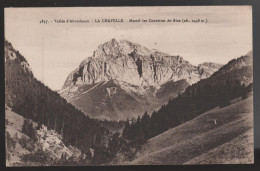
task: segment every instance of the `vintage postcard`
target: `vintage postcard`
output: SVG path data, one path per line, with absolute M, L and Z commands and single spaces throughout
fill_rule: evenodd
M 169 6 L 167 7 L 96 7 L 4 8 L 5 23 L 5 114 L 6 166 L 51 166 L 126 165 L 186 165 L 209 164 L 254 164 L 253 111 L 253 60 L 252 37 L 252 6 Z

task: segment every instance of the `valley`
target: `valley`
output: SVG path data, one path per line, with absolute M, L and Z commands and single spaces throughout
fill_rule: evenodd
M 253 93 L 252 51 L 223 65 L 207 62 L 194 66 L 179 56 L 170 56 L 156 50 L 150 50 L 137 44 L 125 40 L 119 41 L 114 39 L 103 44 L 93 53 L 93 57 L 86 58 L 68 77 L 62 89 L 56 93 L 35 78 L 26 59 L 6 40 L 5 45 L 5 98 L 6 114 L 6 165 L 13 166 L 106 165 L 159 165 L 192 164 L 228 164 L 253 163 Z

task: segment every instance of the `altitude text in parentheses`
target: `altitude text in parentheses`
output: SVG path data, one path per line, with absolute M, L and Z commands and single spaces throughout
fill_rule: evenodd
M 182 19 L 182 23 L 186 23 L 191 22 L 187 19 Z

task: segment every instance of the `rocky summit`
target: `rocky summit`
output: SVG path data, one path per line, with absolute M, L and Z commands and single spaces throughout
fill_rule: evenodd
M 113 39 L 103 44 L 99 45 L 97 49 L 93 53 L 93 55 L 85 59 L 80 63 L 79 67 L 69 74 L 60 92 L 59 93 L 74 105 L 92 117 L 102 119 L 114 119 L 112 120 L 125 119 L 142 114 L 145 110 L 150 111 L 154 110 L 161 105 L 165 103 L 171 98 L 176 97 L 178 93 L 182 92 L 187 86 L 195 83 L 202 79 L 207 78 L 223 65 L 207 62 L 194 66 L 180 56 L 175 56 L 152 49 L 152 50 L 138 44 L 125 40 L 119 40 Z M 120 103 L 114 102 L 120 98 Z

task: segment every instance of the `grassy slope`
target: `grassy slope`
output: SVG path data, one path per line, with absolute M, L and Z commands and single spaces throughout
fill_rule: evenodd
M 137 158 L 129 164 L 138 164 L 136 165 L 144 164 L 148 165 L 153 164 L 183 164 L 187 162 L 186 164 L 207 163 L 221 163 L 225 160 L 229 163 L 240 163 L 244 162 L 251 163 L 253 160 L 253 136 L 246 134 L 252 132 L 253 124 L 253 109 L 252 105 L 253 99 L 250 94 L 250 97 L 244 100 L 238 101 L 226 107 L 220 109 L 216 108 L 203 114 L 200 116 L 177 127 L 169 130 L 149 140 L 142 148 L 137 155 Z M 214 155 L 216 160 L 214 160 L 210 157 Z M 217 124 L 213 123 L 216 119 Z M 245 154 L 245 156 L 241 156 L 241 154 Z M 245 159 L 249 157 L 251 159 Z
M 206 153 L 195 158 L 185 163 L 186 164 L 226 164 L 230 163 L 234 164 L 245 163 L 253 163 L 254 161 L 254 151 L 253 147 L 254 147 L 253 129 L 250 129 L 244 133 L 236 138 L 218 147 L 211 150 Z

